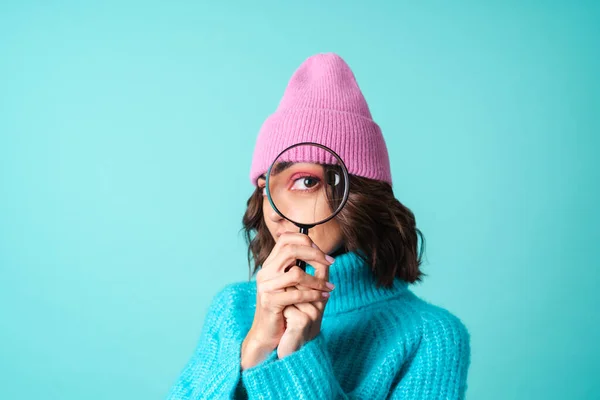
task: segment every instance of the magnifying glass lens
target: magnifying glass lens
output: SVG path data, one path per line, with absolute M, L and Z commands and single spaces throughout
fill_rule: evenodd
M 337 155 L 328 149 L 309 144 L 304 144 L 289 149 L 281 153 L 269 169 L 266 190 L 272 205 L 280 215 L 298 225 L 313 226 L 331 219 L 342 208 L 348 183 L 344 165 Z

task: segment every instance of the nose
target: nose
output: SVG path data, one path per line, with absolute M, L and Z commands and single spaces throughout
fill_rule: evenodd
M 274 222 L 279 222 L 284 219 L 276 211 L 270 206 L 269 205 L 269 210 L 267 213 L 269 218 Z
M 280 222 L 283 218 L 278 214 L 270 203 L 271 202 L 265 201 L 268 206 L 265 211 L 265 214 L 271 221 L 276 222 Z

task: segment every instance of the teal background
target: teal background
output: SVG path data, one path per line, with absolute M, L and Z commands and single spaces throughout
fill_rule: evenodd
M 352 68 L 388 144 L 396 196 L 414 212 L 426 239 L 425 282 L 412 290 L 424 298 L 451 310 L 465 322 L 472 335 L 472 362 L 468 380 L 468 399 L 600 399 L 600 345 L 598 226 L 600 167 L 597 160 L 600 100 L 600 8 L 597 2 L 397 2 L 393 1 L 333 2 L 131 2 L 13 1 L 0 4 L 0 399 L 163 399 L 195 347 L 208 303 L 224 284 L 248 278 L 245 243 L 239 231 L 246 201 L 253 189 L 248 178 L 253 146 L 260 124 L 275 109 L 291 74 L 307 57 L 318 52 L 338 52 Z

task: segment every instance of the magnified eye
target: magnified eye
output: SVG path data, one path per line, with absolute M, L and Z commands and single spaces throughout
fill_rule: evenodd
M 294 180 L 294 185 L 290 188 L 293 190 L 308 190 L 312 189 L 317 186 L 320 182 L 320 179 L 317 178 L 312 176 L 304 176 Z

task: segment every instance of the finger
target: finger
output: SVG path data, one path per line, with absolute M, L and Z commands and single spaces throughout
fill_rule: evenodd
M 321 279 L 325 280 L 326 282 L 329 281 L 329 270 L 330 266 L 335 260 L 334 258 L 325 253 L 326 263 L 321 262 L 318 260 L 312 262 L 311 265 L 315 271 L 314 276 Z M 314 247 L 321 251 L 323 251 L 313 242 L 311 247 Z
M 295 263 L 298 259 L 303 260 L 311 265 L 318 264 L 319 268 L 322 269 L 322 265 L 329 265 L 330 263 L 326 257 L 327 255 L 317 248 L 299 244 L 292 243 L 284 246 L 274 259 L 273 258 L 272 264 L 277 266 L 277 272 L 283 272 L 285 268 Z
M 288 244 L 302 244 L 310 247 L 313 242 L 309 235 L 296 232 L 285 232 L 280 235 L 275 244 L 270 254 L 277 253 L 280 251 L 282 247 Z
M 316 321 L 323 312 L 328 298 L 324 298 L 319 301 L 315 301 L 308 303 L 301 303 L 295 304 L 300 310 L 304 312 L 311 317 L 311 320 Z M 301 285 L 296 285 L 298 286 L 289 287 L 285 289 L 286 291 L 293 290 L 309 290 L 311 289 Z
M 296 317 L 302 317 L 301 313 L 302 313 L 297 307 L 296 305 L 289 305 L 284 308 L 283 313 L 284 317 L 290 319 Z
M 330 271 L 331 265 L 334 263 L 323 263 L 319 261 L 313 261 L 309 263 L 313 267 L 314 271 L 314 277 L 326 282 L 329 282 L 330 276 Z M 333 281 L 332 284 L 334 284 Z
M 297 305 L 290 305 L 284 308 L 283 314 L 286 319 L 286 330 L 293 331 L 298 331 L 306 329 L 310 329 L 312 325 L 312 321 L 309 316 L 300 310 Z
M 295 304 L 295 307 L 308 316 L 312 322 L 316 322 L 320 316 L 320 312 L 317 306 L 317 304 L 322 302 L 312 302 L 308 303 L 301 303 Z
M 318 263 L 313 262 L 312 265 L 315 270 L 315 274 L 314 277 L 325 276 L 327 279 L 321 279 L 321 282 L 328 282 L 329 274 L 329 266 Z M 317 301 L 309 303 L 318 310 L 322 314 L 323 312 L 329 297 L 327 297 Z M 283 290 L 289 290 L 293 288 L 297 290 L 310 290 L 310 288 L 305 286 L 300 282 L 294 286 L 290 286 Z M 302 270 L 298 267 L 294 265 L 288 274 L 296 269 Z M 304 309 L 300 306 L 301 309 L 309 313 L 313 310 L 308 310 Z M 323 293 L 328 293 L 327 291 Z M 306 275 L 313 276 L 308 274 Z M 307 273 L 303 271 L 305 274 Z
M 265 260 L 265 264 L 270 264 L 270 262 L 277 257 L 277 256 L 286 245 L 293 244 L 304 245 L 310 247 L 313 243 L 312 239 L 309 234 L 305 234 L 297 232 L 285 232 L 280 235 L 275 245 L 271 251 L 269 257 Z
M 271 266 L 274 266 L 273 262 L 278 256 L 284 246 L 291 243 L 299 244 L 303 244 L 307 246 L 311 245 L 312 241 L 308 235 L 304 234 L 289 232 L 285 232 L 279 236 L 279 237 L 267 258 L 263 263 L 261 270 L 269 270 Z
M 308 303 L 323 299 L 322 291 L 310 289 L 312 290 L 293 290 L 282 292 L 265 292 L 260 294 L 261 306 L 278 311 L 291 304 L 304 303 Z
M 273 291 L 280 290 L 287 287 L 300 285 L 305 288 L 314 289 L 325 291 L 329 291 L 334 290 L 328 287 L 326 281 L 307 273 L 295 265 L 288 273 L 283 273 L 272 278 L 261 282 L 260 286 L 260 291 Z

